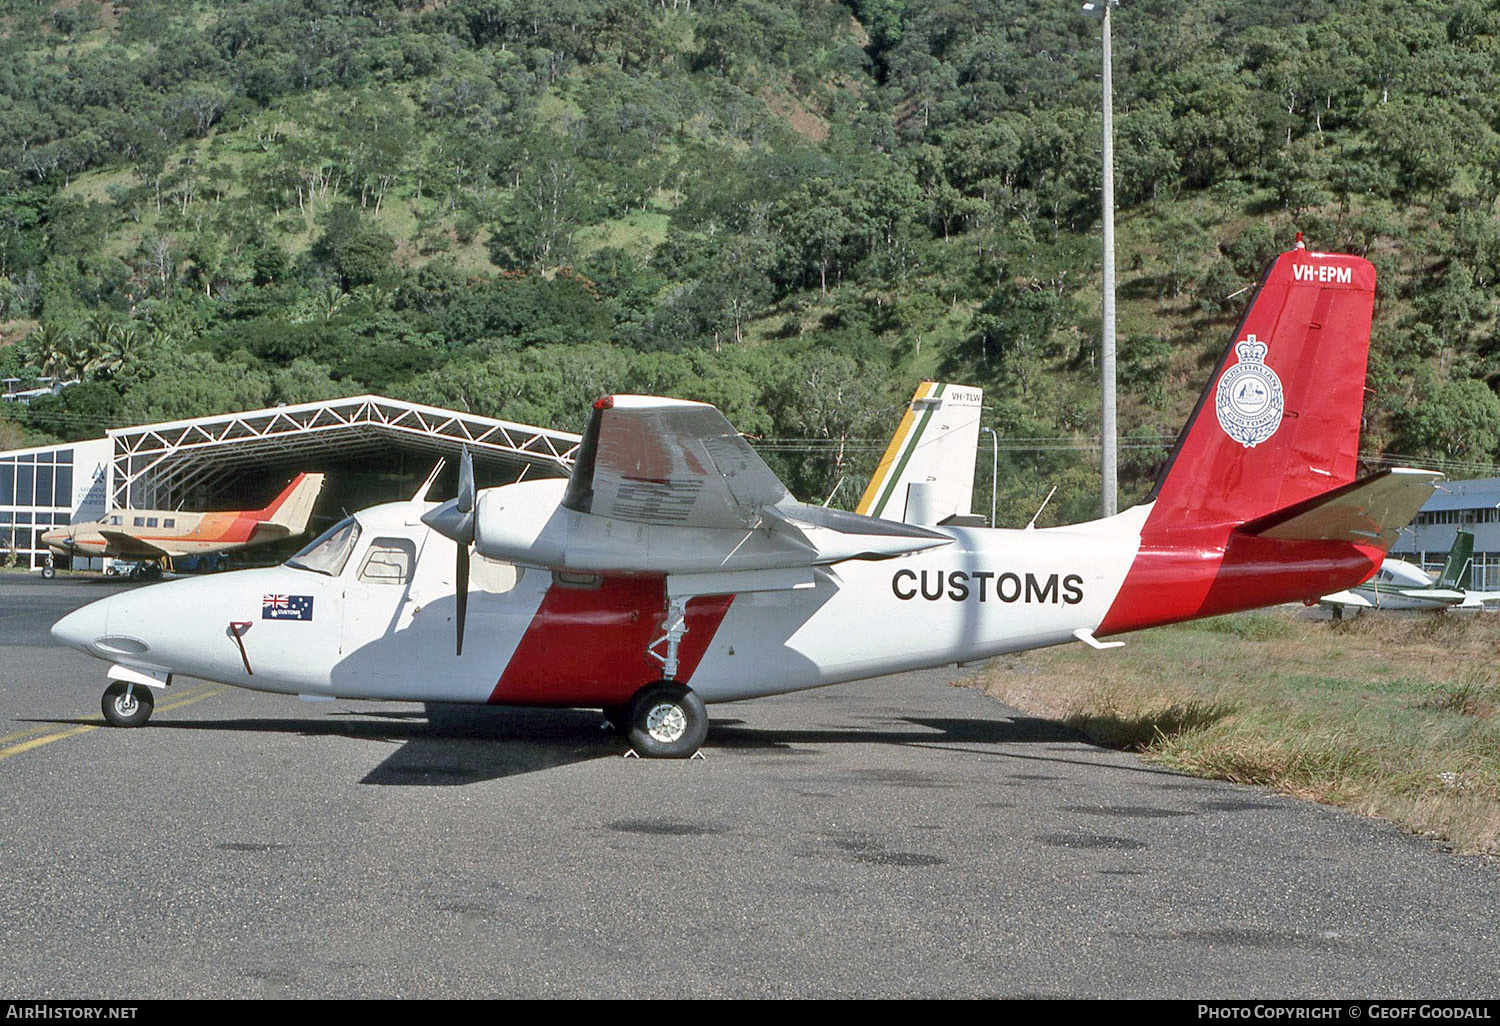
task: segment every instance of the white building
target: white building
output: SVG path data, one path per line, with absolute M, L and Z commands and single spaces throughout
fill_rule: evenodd
M 1432 573 L 1439 572 L 1460 526 L 1474 535 L 1473 567 L 1470 586 L 1477 590 L 1500 590 L 1500 478 L 1444 481 L 1407 528 L 1402 529 L 1390 555 L 1418 564 Z

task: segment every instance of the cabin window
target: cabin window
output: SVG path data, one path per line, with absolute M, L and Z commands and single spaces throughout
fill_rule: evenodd
M 175 518 L 165 518 L 162 522 L 163 528 L 175 528 Z
M 109 517 L 109 523 L 114 526 L 120 526 L 123 522 L 123 518 L 118 515 Z
M 133 526 L 140 527 L 145 526 L 145 517 L 133 517 Z
M 341 574 L 357 542 L 361 532 L 357 521 L 351 516 L 333 526 L 296 554 L 286 561 L 287 566 L 336 577 Z
M 147 517 L 145 526 L 149 528 L 156 528 L 158 525 L 158 518 L 154 517 Z
M 410 578 L 412 565 L 415 558 L 415 545 L 410 539 L 386 537 L 373 540 L 358 573 L 359 580 L 369 583 L 404 585 Z

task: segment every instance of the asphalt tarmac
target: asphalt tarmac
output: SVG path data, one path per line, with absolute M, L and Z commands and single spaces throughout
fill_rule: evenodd
M 977 996 L 1355 998 L 1495 997 L 1500 924 L 1500 865 L 1452 855 L 1387 825 L 1245 787 L 1191 779 L 1082 742 L 1056 724 L 1029 718 L 953 682 L 973 673 L 949 668 L 710 709 L 713 725 L 703 761 L 624 760 L 624 742 L 598 731 L 598 714 L 345 702 L 311 704 L 188 680 L 175 681 L 144 729 L 99 727 L 104 664 L 52 644 L 46 628 L 66 611 L 124 585 L 8 574 L 0 580 L 0 997 L 12 999 L 232 997 L 432 997 Z

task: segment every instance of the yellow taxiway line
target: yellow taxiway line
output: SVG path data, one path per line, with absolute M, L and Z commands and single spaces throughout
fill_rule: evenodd
M 0 762 L 4 760 L 53 742 L 99 729 L 107 725 L 101 718 L 90 718 L 97 721 L 83 724 L 49 728 L 41 732 L 36 729 L 0 736 Z M 154 711 L 167 711 L 179 708 L 216 695 L 228 690 L 226 686 L 209 686 L 204 689 L 193 691 L 171 702 L 156 706 Z M 8 742 L 31 738 L 5 748 Z

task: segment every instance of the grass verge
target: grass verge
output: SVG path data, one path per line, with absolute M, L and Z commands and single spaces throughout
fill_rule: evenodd
M 1155 762 L 1192 774 L 1262 786 L 1391 820 L 1414 832 L 1446 841 L 1461 853 L 1500 853 L 1500 616 L 1487 614 L 1365 614 L 1350 622 L 1316 621 L 1288 609 L 1209 619 L 1126 636 L 1127 648 L 1101 653 L 1074 645 L 995 660 L 978 683 L 992 696 L 1029 713 L 1063 721 L 1099 743 L 1140 752 Z

